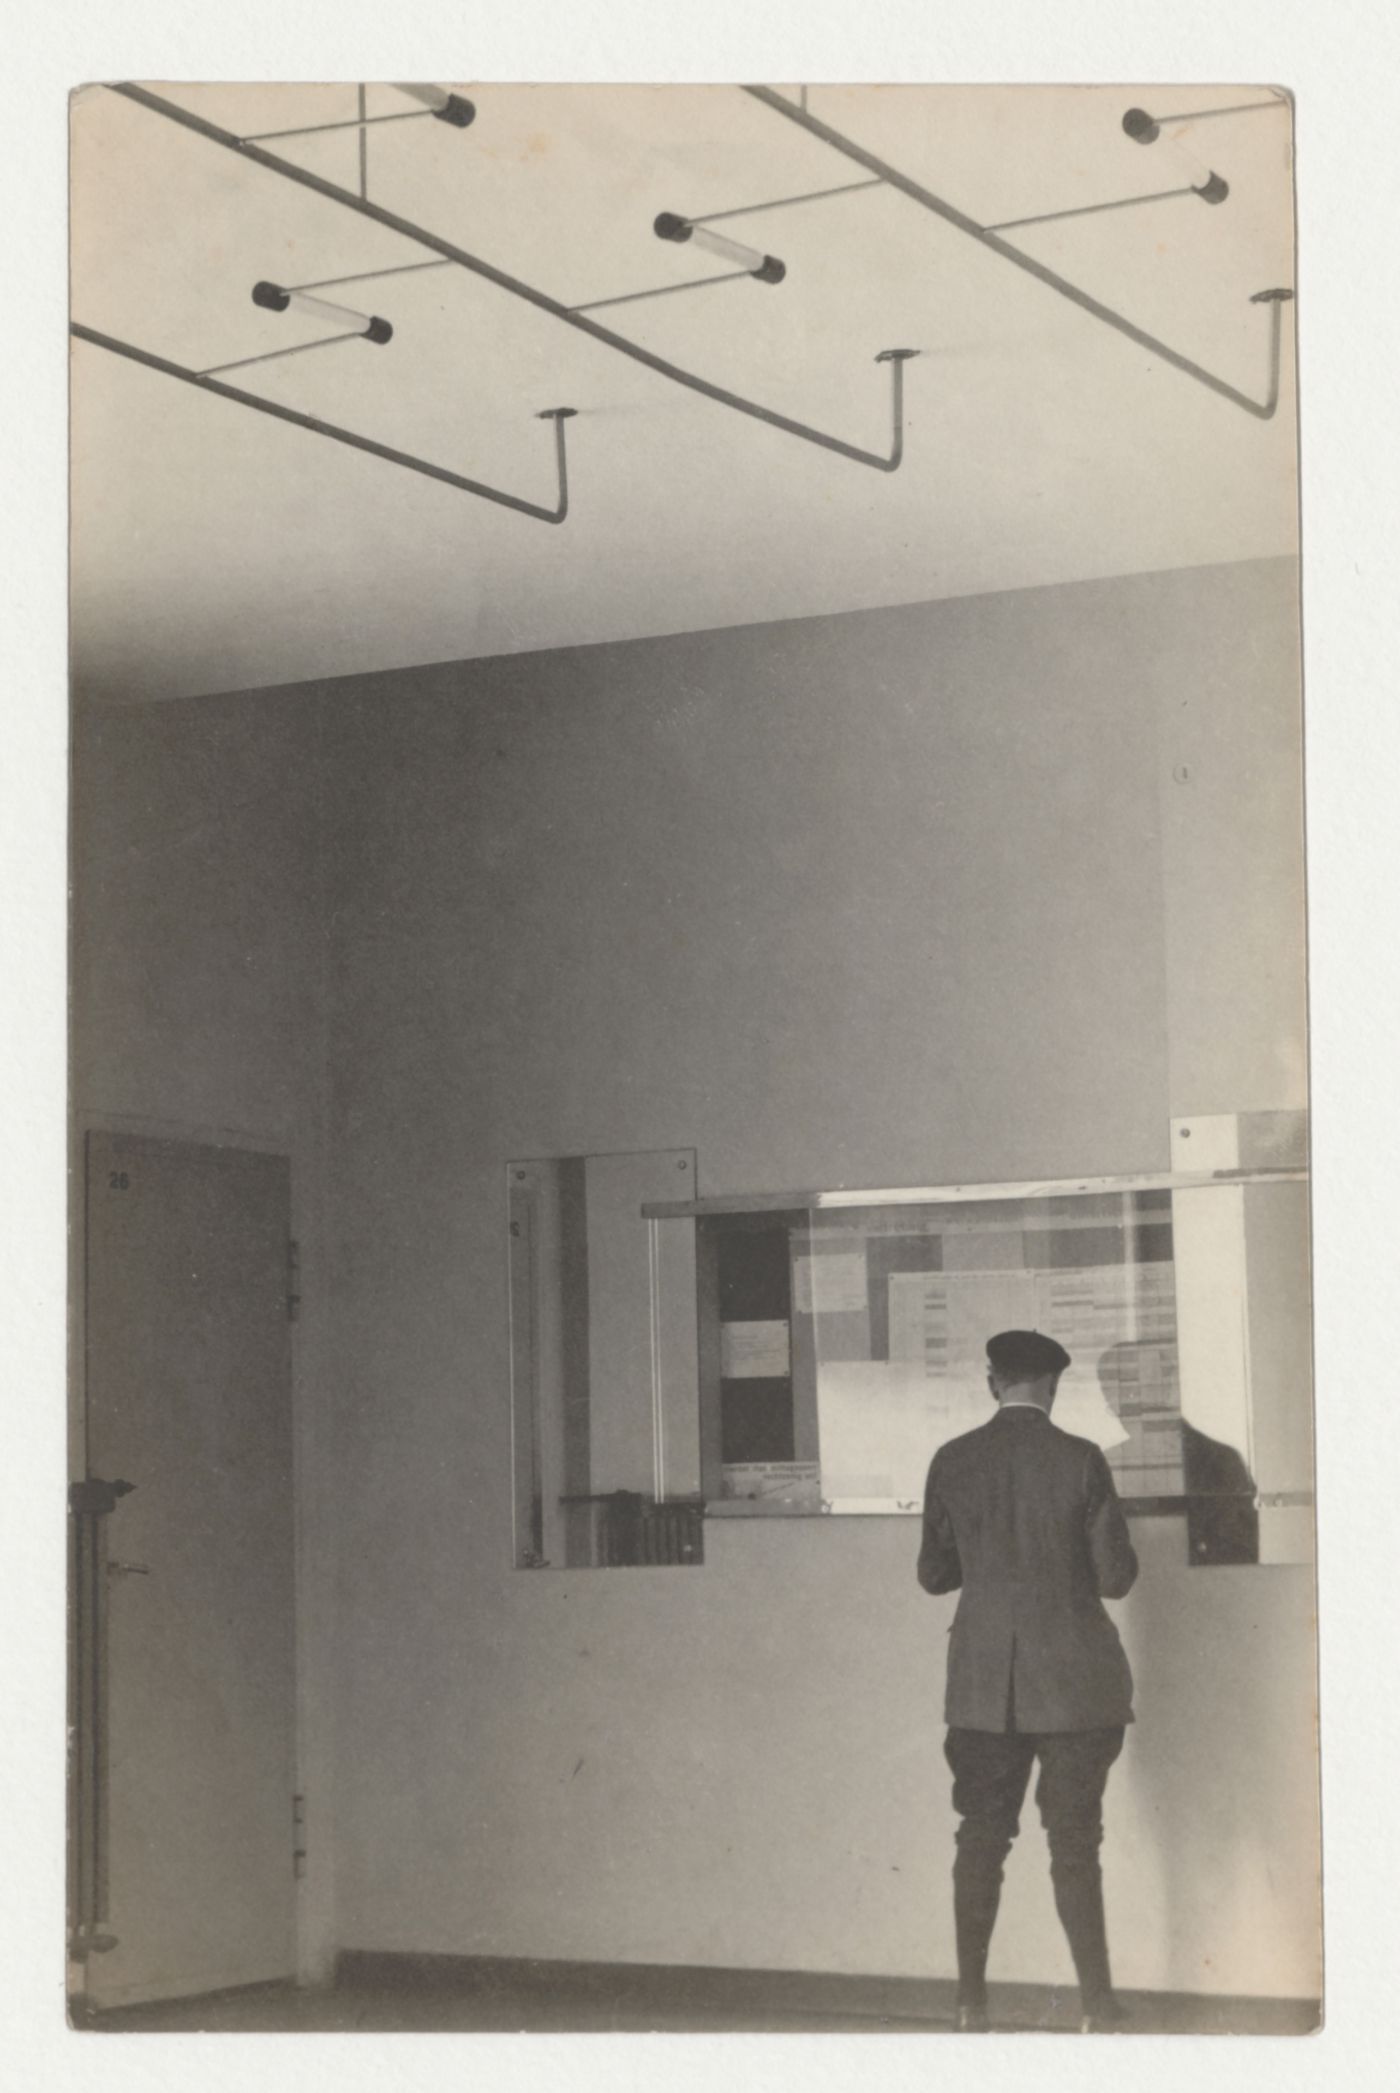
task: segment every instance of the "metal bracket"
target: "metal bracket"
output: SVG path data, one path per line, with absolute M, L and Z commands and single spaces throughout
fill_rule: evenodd
M 132 1492 L 137 1486 L 120 1479 L 108 1482 L 100 1478 L 87 1478 L 70 1483 L 68 1494 L 69 1509 L 76 1515 L 100 1516 L 112 1513 L 120 1498 Z

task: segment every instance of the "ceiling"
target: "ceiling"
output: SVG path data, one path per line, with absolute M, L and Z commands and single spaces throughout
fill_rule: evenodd
M 454 265 L 325 293 L 393 321 L 388 346 L 354 340 L 230 373 L 230 382 L 547 506 L 555 497 L 552 435 L 539 410 L 569 404 L 570 517 L 554 528 L 258 414 L 81 342 L 74 345 L 73 660 L 79 693 L 100 703 L 207 693 L 432 661 L 735 624 L 1290 552 L 1297 543 L 1291 308 L 1287 308 L 1280 413 L 1262 423 L 1094 319 L 891 188 L 880 187 L 744 217 L 719 228 L 786 261 L 780 286 L 741 279 L 599 312 L 616 331 L 713 382 L 873 451 L 888 443 L 889 384 L 876 352 L 907 345 L 905 462 L 895 475 L 870 470 L 696 395 Z M 1268 90 L 1217 88 L 812 88 L 811 112 L 986 225 L 1191 182 L 1173 136 L 1231 183 L 1218 208 L 1189 195 L 1008 234 L 1036 258 L 1246 392 L 1264 391 L 1268 321 L 1250 294 L 1293 282 L 1290 117 L 1282 109 L 1175 127 L 1147 149 L 1124 136 L 1123 109 L 1221 109 Z M 423 119 L 368 128 L 369 196 L 571 306 L 723 272 L 727 265 L 652 235 L 659 210 L 697 216 L 862 179 L 862 170 L 737 88 L 476 85 L 471 129 Z M 322 322 L 253 306 L 254 280 L 301 283 L 431 258 L 407 240 L 98 86 L 74 99 L 73 317 L 85 325 L 197 370 L 317 338 Z M 240 135 L 353 119 L 355 85 L 154 85 L 158 92 Z M 268 149 L 354 191 L 360 179 L 354 129 L 281 140 Z M 412 107 L 394 87 L 369 87 L 371 115 Z

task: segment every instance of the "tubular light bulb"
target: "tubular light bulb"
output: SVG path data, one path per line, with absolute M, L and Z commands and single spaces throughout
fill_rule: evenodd
M 435 84 L 425 83 L 396 83 L 398 90 L 428 108 L 434 116 L 459 128 L 466 128 L 474 120 L 475 108 L 470 101 Z
M 1205 165 L 1181 141 L 1180 136 L 1168 134 L 1166 144 L 1195 192 L 1206 202 L 1216 204 L 1223 202 L 1230 191 L 1223 177 Z M 1143 109 L 1129 109 L 1123 119 L 1123 129 L 1135 142 L 1145 145 L 1153 144 L 1163 136 L 1160 124 Z
M 363 335 L 372 342 L 382 345 L 392 337 L 392 328 L 388 320 L 350 309 L 297 289 L 288 289 L 266 282 L 259 282 L 252 293 L 254 303 L 271 310 L 284 312 L 291 305 L 326 322 Z
M 771 283 L 781 282 L 786 274 L 785 265 L 779 260 L 712 230 L 706 225 L 691 222 L 673 213 L 661 213 L 654 222 L 654 230 L 659 237 L 679 243 L 690 241 L 717 258 L 731 262 L 760 281 Z
M 1196 193 L 1212 204 L 1224 201 L 1228 193 L 1228 186 L 1222 177 L 1207 166 L 1177 138 L 1168 135 L 1165 141 Z
M 435 113 L 445 106 L 448 96 L 447 90 L 438 85 L 429 83 L 399 83 L 394 83 L 400 92 L 425 105 Z
M 721 259 L 728 260 L 754 274 L 761 269 L 769 258 L 763 253 L 702 226 L 692 228 L 692 237 L 695 245 Z

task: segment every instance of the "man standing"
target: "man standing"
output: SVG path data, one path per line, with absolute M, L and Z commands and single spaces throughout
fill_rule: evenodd
M 1084 2031 L 1106 2031 L 1126 2018 L 1112 1991 L 1099 1860 L 1104 1790 L 1131 1714 L 1132 1679 L 1126 1656 L 1102 1601 L 1128 1593 L 1138 1566 L 1106 1460 L 1097 1445 L 1054 1427 L 1049 1415 L 1070 1355 L 1054 1340 L 1034 1331 L 1006 1331 L 987 1342 L 988 1384 L 998 1410 L 987 1424 L 946 1443 L 934 1457 L 927 1481 L 918 1579 L 932 1595 L 962 1589 L 948 1657 L 945 1752 L 954 1776 L 953 1802 L 961 1820 L 953 1873 L 960 2030 L 987 2029 L 986 1965 L 1006 1858 L 1016 1834 L 1033 1761 L 1040 1765 L 1036 1799 L 1049 1841 L 1055 1901 L 1079 1977 Z

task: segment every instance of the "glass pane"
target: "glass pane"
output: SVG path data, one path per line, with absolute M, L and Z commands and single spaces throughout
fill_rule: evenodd
M 1170 1211 L 1157 1194 L 1111 1192 L 1072 1197 L 812 1210 L 792 1237 L 792 1340 L 796 1429 L 819 1464 L 821 1503 L 834 1512 L 917 1512 L 929 1461 L 940 1443 L 987 1421 L 993 1401 L 987 1385 L 986 1339 L 1006 1328 L 1036 1329 L 1055 1337 L 1072 1356 L 1056 1397 L 1055 1423 L 1104 1447 L 1124 1499 L 1180 1498 L 1184 1488 Z
M 710 1368 L 706 1407 L 715 1418 L 706 1469 L 706 1497 L 735 1509 L 795 1512 L 820 1510 L 815 1445 L 808 1445 L 794 1402 L 794 1362 L 792 1350 L 791 1241 L 803 1218 L 799 1212 L 724 1216 L 701 1227 L 702 1304 L 709 1302 L 717 1335 L 713 1358 L 702 1357 L 702 1375 Z
M 1307 1186 L 1296 1181 L 1183 1190 L 1175 1194 L 1175 1237 L 1182 1280 L 1181 1336 L 1189 1548 L 1193 1564 L 1311 1562 L 1313 1555 L 1312 1409 Z
M 1312 1452 L 1306 1184 L 1222 1183 L 1187 1189 L 1114 1190 L 981 1200 L 957 1198 L 707 1215 L 698 1225 L 703 1497 L 731 1514 L 918 1513 L 929 1460 L 941 1444 L 991 1416 L 985 1344 L 1000 1329 L 1036 1329 L 1057 1338 L 1072 1358 L 1055 1396 L 1054 1423 L 1103 1447 L 1122 1499 L 1135 1511 L 1185 1514 L 1188 1558 L 1195 1566 L 1307 1560 L 1312 1547 Z
M 698 1564 L 702 1558 L 694 1223 L 650 1222 L 640 1213 L 644 1201 L 689 1197 L 694 1180 L 694 1151 L 676 1151 L 534 1160 L 507 1165 L 516 1561 L 520 1567 L 625 1567 Z

